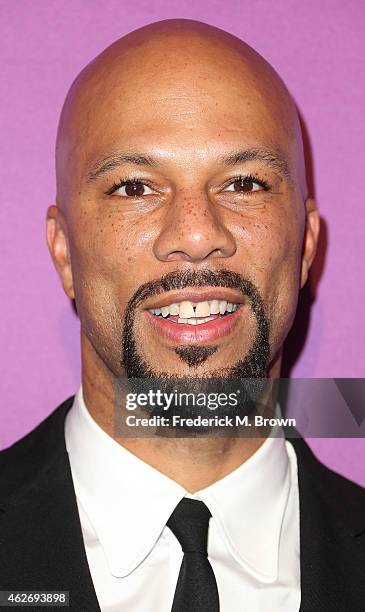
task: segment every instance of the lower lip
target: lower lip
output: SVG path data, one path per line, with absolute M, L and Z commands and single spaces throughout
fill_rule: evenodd
M 167 319 L 153 315 L 146 310 L 145 315 L 158 334 L 171 341 L 181 344 L 199 344 L 213 341 L 228 335 L 233 332 L 237 324 L 242 307 L 241 305 L 236 311 L 223 317 L 218 318 L 206 323 L 198 324 L 193 326 L 188 324 L 171 322 Z

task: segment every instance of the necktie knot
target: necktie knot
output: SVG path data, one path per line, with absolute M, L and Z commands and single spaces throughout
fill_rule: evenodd
M 183 498 L 172 513 L 167 523 L 167 525 L 171 530 L 180 543 L 184 553 L 199 553 L 207 556 L 207 542 L 209 521 L 211 516 L 210 512 L 206 505 L 201 501 L 188 498 Z

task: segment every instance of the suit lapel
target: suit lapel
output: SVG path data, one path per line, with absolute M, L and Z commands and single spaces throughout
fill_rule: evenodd
M 349 496 L 349 484 L 330 472 L 317 461 L 304 441 L 291 439 L 297 455 L 300 510 L 300 554 L 301 576 L 301 601 L 300 612 L 350 612 L 359 612 L 364 609 L 365 595 L 365 556 L 364 539 L 363 492 L 359 493 L 359 506 L 347 500 L 354 499 L 354 491 Z M 353 507 L 345 507 L 347 503 L 352 503 Z M 360 505 L 360 494 L 362 501 Z
M 63 423 L 67 410 L 62 410 L 57 416 L 60 435 L 47 438 L 53 446 L 52 453 L 50 446 L 34 449 L 35 477 L 23 485 L 2 507 L 0 514 L 0 589 L 5 590 L 13 589 L 40 590 L 65 590 L 70 592 L 70 609 L 77 611 L 100 612 L 86 556 L 71 473 L 63 435 Z M 39 465 L 39 460 L 42 455 L 44 460 L 43 465 Z M 28 461 L 32 461 L 32 457 L 28 454 Z

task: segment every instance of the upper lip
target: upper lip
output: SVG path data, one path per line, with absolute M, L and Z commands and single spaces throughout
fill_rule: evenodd
M 244 302 L 244 296 L 240 291 L 226 288 L 224 287 L 203 287 L 199 288 L 190 288 L 182 290 L 176 290 L 153 297 L 145 306 L 145 309 L 158 308 L 172 304 L 181 302 L 185 300 L 197 303 L 216 299 L 219 300 L 225 300 L 228 302 L 240 304 Z

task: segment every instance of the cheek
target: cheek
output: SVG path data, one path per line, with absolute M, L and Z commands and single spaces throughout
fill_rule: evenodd
M 301 220 L 293 212 L 286 209 L 286 214 L 279 214 L 271 218 L 267 217 L 261 221 L 255 220 L 248 228 L 248 235 L 250 252 L 247 256 L 250 262 L 247 268 L 253 279 L 257 281 L 268 310 L 268 314 L 271 325 L 271 343 L 273 347 L 280 346 L 287 334 L 294 318 L 298 297 L 299 289 L 302 237 Z
M 301 245 L 302 241 L 300 220 L 287 207 L 286 214 L 283 206 L 283 212 L 279 214 L 273 214 L 265 210 L 261 212 L 262 220 L 258 216 L 254 219 L 244 219 L 242 225 L 235 230 L 241 244 L 240 253 L 241 260 L 247 262 L 247 266 L 252 272 L 253 278 L 261 279 L 263 289 L 268 286 L 275 286 L 279 279 L 290 271 L 289 278 L 297 277 L 300 266 Z
M 73 279 L 77 306 L 81 320 L 84 316 L 84 321 L 92 319 L 97 326 L 99 318 L 104 326 L 111 321 L 113 325 L 123 317 L 125 308 L 130 298 L 139 286 L 153 275 L 153 265 L 148 256 L 149 251 L 146 243 L 150 240 L 151 226 L 147 227 L 145 219 L 138 222 L 125 220 L 121 221 L 119 211 L 115 209 L 105 214 L 80 213 L 72 222 L 73 231 L 70 237 L 70 243 Z
M 299 225 L 282 224 L 278 229 L 275 240 L 272 240 L 267 252 L 268 270 L 268 276 L 267 295 L 269 307 L 269 315 L 271 322 L 271 333 L 273 345 L 281 346 L 292 324 L 296 310 L 300 285 L 301 241 L 301 233 Z
M 128 262 L 126 252 L 122 245 L 121 234 L 99 219 L 94 218 L 89 214 L 74 220 L 72 233 L 70 237 L 70 246 L 74 289 L 77 308 L 83 328 L 91 337 L 100 334 L 100 328 L 104 328 L 105 332 L 120 325 L 120 303 L 123 297 L 120 293 L 120 289 L 123 284 L 120 279 L 125 279 Z
M 131 265 L 139 260 L 139 252 L 144 249 L 140 239 L 141 231 L 132 224 L 121 221 L 115 213 L 110 212 L 105 215 L 82 215 L 73 226 L 75 229 L 72 234 L 71 251 L 73 274 L 77 276 L 80 281 L 100 281 L 105 283 L 109 280 L 118 293 L 126 286 L 131 275 Z

